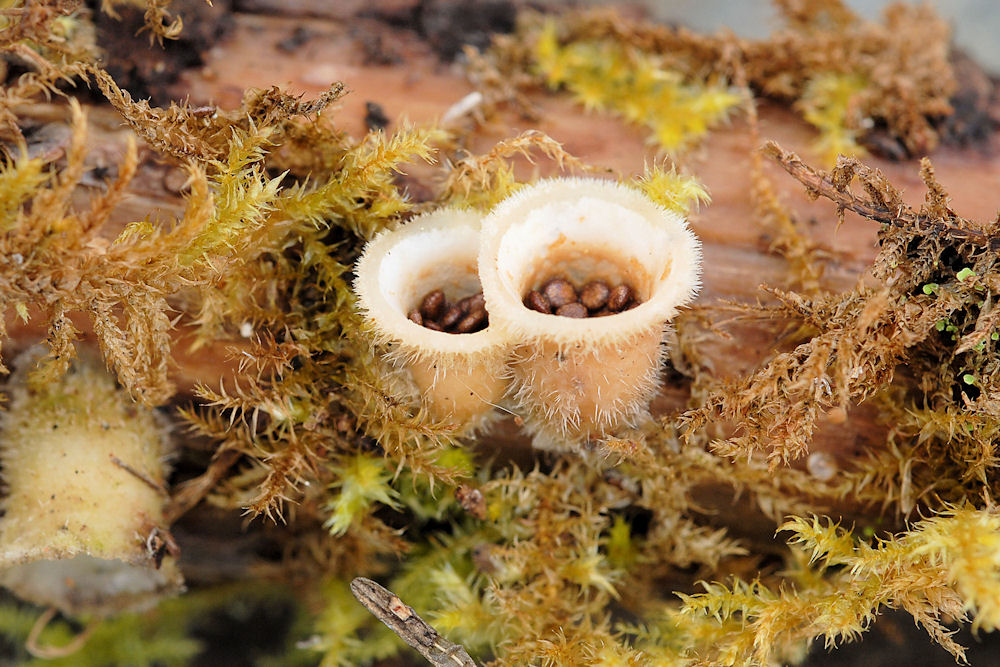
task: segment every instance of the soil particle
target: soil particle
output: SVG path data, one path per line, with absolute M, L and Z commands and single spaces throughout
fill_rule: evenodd
M 494 33 L 511 33 L 515 26 L 517 10 L 514 2 L 507 0 L 422 0 L 414 3 L 378 3 L 370 10 L 360 12 L 361 16 L 374 17 L 392 26 L 414 30 L 424 38 L 442 61 L 452 61 L 461 53 L 464 46 L 469 45 L 483 51 L 490 43 Z
M 424 0 L 418 7 L 418 21 L 419 31 L 427 40 L 440 59 L 447 61 L 453 60 L 462 50 L 463 46 L 469 45 L 483 51 L 490 43 L 494 33 L 509 33 L 515 28 L 516 8 L 512 2 L 503 0 Z
M 296 51 L 313 37 L 313 32 L 304 26 L 297 26 L 289 36 L 276 43 L 276 48 L 285 53 L 293 53 Z
M 388 126 L 390 122 L 383 109 L 378 103 L 370 101 L 366 101 L 366 112 L 364 120 L 366 126 L 369 131 L 379 130 L 383 130 Z
M 986 151 L 990 148 L 989 141 L 1000 125 L 1000 94 L 996 80 L 988 76 L 977 63 L 961 52 L 954 52 L 952 56 L 952 64 L 959 90 L 949 99 L 954 112 L 942 120 L 938 129 L 941 135 L 942 143 L 962 147 L 976 147 Z

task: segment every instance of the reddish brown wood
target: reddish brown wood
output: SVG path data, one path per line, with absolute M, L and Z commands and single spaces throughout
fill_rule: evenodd
M 304 19 L 237 13 L 229 38 L 207 51 L 203 68 L 186 71 L 172 90 L 174 98 L 229 108 L 238 107 L 245 88 L 279 86 L 310 97 L 320 94 L 334 81 L 344 81 L 351 93 L 331 112 L 338 126 L 358 137 L 365 133 L 366 102 L 378 102 L 390 120 L 390 131 L 405 121 L 417 124 L 433 123 L 472 89 L 458 65 L 443 64 L 416 32 L 369 19 L 347 19 L 348 13 L 308 19 L 308 39 L 292 50 L 283 41 L 304 25 Z M 737 116 L 679 162 L 684 169 L 700 177 L 712 194 L 712 203 L 693 215 L 690 222 L 704 244 L 704 285 L 696 306 L 717 305 L 722 299 L 748 302 L 766 298 L 759 285 L 784 286 L 787 281 L 787 262 L 769 251 L 770 238 L 753 222 L 748 161 L 753 147 L 745 120 Z M 566 149 L 589 163 L 626 176 L 641 173 L 645 165 L 658 158 L 644 131 L 605 114 L 587 114 L 563 95 L 540 93 L 532 99 L 542 113 L 537 121 L 510 114 L 492 118 L 470 138 L 474 149 L 485 151 L 497 141 L 530 129 L 542 130 L 564 144 Z M 876 225 L 849 212 L 845 224 L 838 229 L 834 206 L 826 201 L 809 201 L 800 184 L 772 164 L 765 165 L 777 191 L 830 259 L 823 284 L 830 289 L 847 289 L 863 279 L 875 252 Z M 943 148 L 932 156 L 937 176 L 953 196 L 953 208 L 963 217 L 991 220 L 1000 202 L 1000 158 L 973 150 Z M 147 215 L 166 221 L 181 211 L 182 202 L 171 179 L 171 169 L 146 149 L 132 197 L 116 211 L 118 227 Z M 754 366 L 775 345 L 778 335 L 769 327 L 741 326 L 732 338 L 708 342 L 707 355 L 719 376 L 735 376 Z M 214 386 L 235 370 L 227 342 L 192 352 L 188 337 L 180 332 L 175 350 L 175 379 L 183 392 L 202 382 Z M 789 109 L 762 101 L 760 108 L 761 140 L 774 140 L 818 165 L 819 157 L 811 148 L 816 133 Z M 849 422 L 819 432 L 815 447 L 847 453 L 879 441 L 871 410 L 863 407 L 852 411 Z M 123 152 L 126 131 L 110 108 L 90 108 L 92 161 L 113 164 Z M 908 203 L 919 204 L 924 195 L 916 160 L 896 163 L 874 158 L 869 160 L 903 191 Z M 655 406 L 660 413 L 682 410 L 687 396 L 668 387 Z M 43 337 L 43 332 L 11 322 L 11 333 L 17 346 Z M 374 38 L 393 53 L 399 62 L 388 66 L 372 59 L 370 44 Z M 552 173 L 550 164 L 522 165 L 524 172 Z M 256 3 L 261 12 L 267 3 Z

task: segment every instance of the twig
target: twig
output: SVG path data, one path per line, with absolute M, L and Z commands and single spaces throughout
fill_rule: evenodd
M 953 224 L 939 218 L 920 214 L 906 207 L 894 210 L 858 198 L 845 187 L 838 187 L 828 173 L 818 171 L 804 164 L 796 154 L 782 149 L 776 142 L 768 141 L 761 149 L 763 154 L 773 159 L 787 172 L 803 184 L 812 194 L 829 199 L 838 205 L 838 211 L 850 210 L 865 218 L 923 235 L 943 235 L 988 248 L 993 251 L 1000 250 L 1000 237 L 988 235 L 974 228 L 978 223 L 956 216 Z
M 412 608 L 404 604 L 398 596 L 370 579 L 359 577 L 351 581 L 350 588 L 355 597 L 374 615 L 409 645 L 418 651 L 433 665 L 440 667 L 477 667 L 475 661 L 470 657 L 465 648 L 442 638 L 437 631 L 416 614 Z
M 239 459 L 242 453 L 234 449 L 228 449 L 220 451 L 209 465 L 205 472 L 195 478 L 183 483 L 180 488 L 173 496 L 165 512 L 165 519 L 167 526 L 171 524 L 201 501 L 201 500 L 225 474 L 232 465 Z
M 111 463 L 117 466 L 138 479 L 148 486 L 162 495 L 169 497 L 169 492 L 162 484 L 158 483 L 147 474 L 137 469 L 126 463 L 111 453 L 110 458 Z

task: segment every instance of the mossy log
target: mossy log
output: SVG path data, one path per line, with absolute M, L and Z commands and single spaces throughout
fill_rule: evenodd
M 246 88 L 280 86 L 312 98 L 342 80 L 350 91 L 333 112 L 337 127 L 355 136 L 364 135 L 371 102 L 384 110 L 390 130 L 402 122 L 435 123 L 474 88 L 457 65 L 443 65 L 428 42 L 412 30 L 362 16 L 346 19 L 311 18 L 304 38 L 291 49 L 286 40 L 301 27 L 300 19 L 266 14 L 233 14 L 231 33 L 205 53 L 202 67 L 184 70 L 168 90 L 174 99 L 188 98 L 193 105 L 237 108 Z M 703 286 L 694 305 L 768 300 L 761 286 L 785 287 L 789 280 L 788 262 L 771 248 L 773 237 L 754 222 L 750 160 L 756 145 L 745 120 L 739 117 L 715 131 L 684 161 L 708 188 L 713 201 L 690 217 L 691 226 L 703 244 Z M 644 131 L 611 116 L 586 112 L 562 95 L 539 95 L 532 99 L 541 115 L 530 120 L 511 113 L 493 119 L 469 137 L 470 150 L 485 150 L 499 140 L 530 129 L 538 129 L 562 143 L 565 149 L 585 162 L 624 175 L 638 174 L 658 156 Z M 825 200 L 814 201 L 777 164 L 764 164 L 778 196 L 792 214 L 805 221 L 811 239 L 829 259 L 822 283 L 826 289 L 846 289 L 863 279 L 875 256 L 878 225 L 848 211 L 843 225 L 838 225 L 833 206 Z M 968 147 L 942 146 L 933 155 L 936 174 L 949 191 L 953 208 L 969 219 L 991 220 L 998 203 L 988 195 L 1000 180 L 1000 156 L 990 142 Z M 154 152 L 144 148 L 130 197 L 112 214 L 120 225 L 158 212 L 165 217 L 182 209 L 183 171 L 162 163 Z M 196 384 L 218 385 L 220 379 L 232 378 L 236 367 L 227 348 L 241 344 L 239 340 L 191 350 L 189 332 L 182 321 L 175 332 L 173 377 L 184 398 Z M 704 358 L 724 376 L 737 377 L 757 365 L 776 340 L 773 327 L 741 326 L 737 337 L 709 341 Z M 819 428 L 813 448 L 843 458 L 885 439 L 870 410 L 862 406 L 853 409 L 847 420 Z M 812 150 L 816 132 L 787 107 L 764 100 L 759 107 L 761 136 L 816 162 L 821 160 Z M 96 170 L 118 162 L 130 133 L 113 110 L 99 104 L 88 109 L 91 150 L 87 165 Z M 874 156 L 865 160 L 903 190 L 905 201 L 917 206 L 924 197 L 917 159 L 900 161 Z M 8 312 L 8 326 L 14 349 L 37 341 L 42 333 Z M 683 410 L 688 395 L 667 386 L 653 405 L 659 414 Z M 414 166 L 404 178 L 412 197 L 420 198 L 427 167 Z M 40 124 L 65 117 L 58 107 L 39 105 L 27 113 Z M 393 52 L 392 64 L 373 58 L 368 46 L 374 40 Z M 554 165 L 521 163 L 524 175 L 554 173 Z M 67 135 L 46 146 L 47 151 L 64 149 Z M 81 317 L 76 325 L 86 334 L 90 325 Z M 80 201 L 90 194 L 83 188 Z
M 386 554 L 401 553 L 409 546 L 399 534 L 404 518 L 385 519 L 371 507 L 380 506 L 386 515 L 401 507 L 402 486 L 412 486 L 405 511 L 425 522 L 440 518 L 420 502 L 421 484 L 472 482 L 460 469 L 467 451 L 414 447 L 396 441 L 395 420 L 432 444 L 441 432 L 406 413 L 399 396 L 378 396 L 384 404 L 371 420 L 388 422 L 387 430 L 379 431 L 342 397 L 336 412 L 294 415 L 308 400 L 267 403 L 272 395 L 262 390 L 253 409 L 238 408 L 240 396 L 227 403 L 226 388 L 237 386 L 251 374 L 250 350 L 257 333 L 249 323 L 207 342 L 199 333 L 196 311 L 182 289 L 168 294 L 178 318 L 171 322 L 169 372 L 173 395 L 162 411 L 176 422 L 220 427 L 182 440 L 166 522 L 185 515 L 172 529 L 181 550 L 180 565 L 192 587 L 259 575 L 311 583 L 323 577 L 385 574 Z M 211 119 L 241 106 L 246 89 L 277 87 L 308 100 L 327 95 L 326 101 L 337 98 L 341 81 L 349 92 L 323 114 L 339 131 L 360 139 L 373 127 L 392 132 L 408 125 L 429 126 L 447 118 L 457 144 L 470 154 L 488 153 L 497 142 L 532 131 L 545 133 L 597 173 L 630 180 L 664 157 L 643 129 L 606 114 L 587 112 L 565 94 L 537 89 L 525 99 L 480 118 L 476 90 L 463 66 L 441 58 L 456 46 L 430 23 L 436 3 L 387 2 L 345 3 L 327 12 L 308 2 L 280 4 L 266 1 L 235 3 L 246 12 L 231 12 L 220 2 L 218 32 L 202 30 L 189 48 L 201 50 L 197 67 L 176 66 L 179 56 L 165 56 L 162 78 L 146 82 L 154 99 L 188 99 L 194 119 Z M 732 574 L 750 579 L 777 572 L 777 555 L 787 555 L 788 543 L 774 538 L 777 516 L 766 516 L 766 502 L 734 502 L 733 489 L 754 475 L 756 488 L 781 493 L 783 480 L 772 481 L 762 461 L 750 463 L 727 485 L 730 460 L 710 448 L 698 449 L 712 438 L 727 438 L 734 425 L 723 420 L 710 423 L 687 463 L 706 481 L 684 485 L 674 499 L 669 483 L 650 483 L 649 497 L 642 497 L 642 484 L 615 468 L 596 472 L 572 456 L 532 451 L 522 415 L 501 416 L 488 434 L 474 441 L 480 462 L 501 463 L 491 476 L 476 480 L 486 491 L 461 484 L 442 504 L 457 498 L 461 511 L 452 528 L 469 515 L 482 522 L 477 529 L 488 536 L 494 514 L 513 507 L 520 513 L 509 525 L 530 525 L 538 544 L 505 534 L 494 538 L 497 543 L 463 544 L 477 573 L 495 573 L 495 559 L 507 557 L 525 572 L 543 565 L 549 552 L 580 556 L 572 550 L 589 539 L 595 560 L 579 557 L 561 578 L 585 589 L 594 608 L 640 606 L 647 594 L 628 590 L 654 584 L 664 598 L 674 590 L 693 591 L 694 564 L 704 565 L 714 578 Z M 759 189 L 763 178 L 785 213 L 796 220 L 812 257 L 821 259 L 823 272 L 808 275 L 810 294 L 847 292 L 858 285 L 880 286 L 872 267 L 884 238 L 879 223 L 859 216 L 850 194 L 804 168 L 786 170 L 795 158 L 764 142 L 773 141 L 812 164 L 823 164 L 823 155 L 816 149 L 816 130 L 786 103 L 761 95 L 753 112 L 736 114 L 675 160 L 685 171 L 695 174 L 711 194 L 711 201 L 687 217 L 702 246 L 702 287 L 695 300 L 682 311 L 691 315 L 684 325 L 705 331 L 679 331 L 671 341 L 678 348 L 659 377 L 663 384 L 650 406 L 664 443 L 683 427 L 682 413 L 706 397 L 698 373 L 709 375 L 716 387 L 745 377 L 794 342 L 810 338 L 788 326 L 791 317 L 744 317 L 732 325 L 729 314 L 747 315 L 747 304 L 792 308 L 804 300 L 785 291 L 805 283 L 779 231 L 761 222 Z M 992 221 L 1000 202 L 994 195 L 1000 172 L 992 121 L 982 121 L 991 128 L 968 147 L 944 142 L 933 151 L 933 171 L 915 159 L 896 160 L 877 154 L 864 159 L 903 192 L 898 206 L 921 207 L 929 185 L 935 210 L 967 220 Z M 789 462 L 798 477 L 787 483 L 808 498 L 813 478 L 835 488 L 837 475 L 862 457 L 886 452 L 892 441 L 880 407 L 844 400 L 839 408 L 823 407 L 806 456 Z M 198 184 L 197 174 L 167 161 L 151 147 L 140 143 L 136 171 L 127 199 L 117 205 L 90 244 L 109 247 L 127 225 L 146 219 L 157 222 L 183 216 L 187 197 Z M 939 530 L 947 537 L 954 523 L 967 532 L 996 523 L 976 513 L 987 510 L 948 507 L 915 531 L 903 533 L 906 518 L 831 495 L 815 506 L 803 502 L 796 510 L 825 513 L 847 524 L 858 518 L 860 527 L 898 532 L 903 546 L 915 544 L 906 563 L 932 580 L 936 568 L 914 556 Z M 130 155 L 128 129 L 117 112 L 94 96 L 85 105 L 88 130 L 84 177 L 72 200 L 83 209 L 104 186 L 104 178 Z M 18 108 L 27 129 L 29 153 L 52 157 L 72 153 L 67 106 L 58 102 Z M 663 507 L 658 525 L 641 528 L 650 550 L 674 551 L 647 571 L 635 561 L 621 567 L 623 582 L 619 592 L 594 562 L 620 557 L 626 563 L 630 554 L 613 554 L 616 526 L 625 525 L 624 543 L 630 548 L 628 520 L 639 526 L 645 515 Z M 33 308 L 9 309 L 3 358 L 9 358 L 46 338 L 45 318 Z M 393 179 L 416 204 L 432 200 L 448 177 L 441 165 L 409 164 Z M 625 439 L 614 442 L 626 463 L 662 480 L 685 474 L 664 464 L 674 452 L 658 450 L 656 457 Z M 255 514 L 280 513 L 285 493 L 291 493 L 288 525 L 258 521 L 243 535 L 236 512 L 196 504 L 212 492 L 218 505 L 250 507 Z M 964 590 L 966 610 L 954 597 L 917 620 L 933 627 L 937 640 L 959 655 L 937 622 L 941 608 L 958 616 L 990 596 Z M 812 530 L 849 552 L 854 535 L 800 517 L 794 527 L 799 544 L 811 544 L 802 535 Z M 876 557 L 896 544 L 889 539 L 864 556 L 876 561 L 860 584 L 907 581 Z M 514 159 L 519 181 L 558 175 L 557 161 Z M 344 368 L 324 357 L 336 343 L 311 349 L 295 340 L 285 368 L 294 371 L 310 351 L 328 367 Z M 96 348 L 101 335 L 84 313 L 62 314 L 79 332 L 80 345 Z M 984 99 L 993 96 L 993 82 L 962 60 L 958 85 L 976 86 Z M 346 245 L 339 239 L 315 244 L 326 249 L 354 244 L 359 252 L 366 234 L 346 223 L 335 233 L 356 233 Z M 264 413 L 274 449 L 255 449 L 258 412 Z M 538 507 L 521 508 L 516 490 L 530 484 Z M 264 488 L 274 480 L 266 503 L 256 504 L 248 489 Z M 267 184 L 281 178 L 256 164 L 252 176 Z M 545 601 L 555 611 L 575 614 L 572 600 Z M 328 356 L 360 356 L 354 339 Z M 729 594 L 717 587 L 706 596 L 706 618 L 712 616 L 711 601 Z M 356 513 L 372 521 L 357 533 L 347 530 Z M 367 380 L 364 376 L 351 376 L 327 396 Z M 247 437 L 241 442 L 222 434 L 235 423 Z M 505 539 L 519 545 L 504 556 L 494 556 Z M 966 266 L 955 271 L 959 283 L 977 274 Z M 536 648 L 533 638 L 518 645 L 522 658 Z M 268 248 L 269 270 L 281 262 L 281 253 Z M 399 465 L 396 479 L 383 466 L 383 456 Z M 450 454 L 463 461 L 450 468 L 436 459 Z M 194 415 L 190 405 L 219 409 L 207 416 Z M 923 296 L 934 297 L 937 283 L 926 283 Z M 866 611 L 849 621 L 867 626 Z M 617 511 L 641 514 L 618 522 Z M 966 372 L 962 381 L 975 387 L 976 376 Z M 900 157 L 901 144 L 882 152 Z M 838 219 L 838 205 L 848 208 L 842 221 Z M 851 626 L 836 640 L 860 631 Z M 374 490 L 362 488 L 357 479 L 366 479 Z M 992 110 L 983 105 L 976 112 L 989 116 Z M 940 182 L 950 198 L 933 189 Z M 302 596 L 316 603 L 316 590 Z M 350 274 L 340 287 L 349 290 Z

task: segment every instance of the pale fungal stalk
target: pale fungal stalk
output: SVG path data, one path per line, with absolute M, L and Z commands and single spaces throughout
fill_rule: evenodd
M 167 441 L 165 430 L 155 419 L 151 411 L 135 404 L 98 363 L 84 360 L 75 361 L 62 379 L 39 388 L 26 381 L 35 354 L 22 355 L 5 389 L 10 401 L 2 419 L 0 458 L 6 491 L 2 501 L 3 515 L 0 519 L 0 583 L 25 600 L 70 614 L 106 615 L 149 607 L 165 595 L 181 592 L 184 584 L 174 556 L 176 551 L 164 520 Z
M 491 323 L 516 342 L 510 363 L 512 395 L 539 447 L 560 449 L 597 440 L 621 428 L 636 424 L 648 411 L 648 403 L 656 391 L 665 354 L 664 337 L 667 324 L 679 307 L 692 299 L 699 285 L 700 245 L 683 218 L 659 206 L 640 191 L 611 182 L 594 179 L 555 179 L 542 181 L 521 190 L 498 205 L 484 221 L 479 270 Z M 608 316 L 577 319 L 534 311 L 524 304 L 526 294 L 557 275 L 581 286 L 590 281 L 631 285 L 640 305 Z
M 485 422 L 506 390 L 503 368 L 507 347 L 492 325 L 474 333 L 450 333 L 432 330 L 414 322 L 408 316 L 430 291 L 441 289 L 450 302 L 481 292 L 477 268 L 481 216 L 471 211 L 449 208 L 418 216 L 399 229 L 383 233 L 370 242 L 356 265 L 355 291 L 369 328 L 390 362 L 411 378 L 420 395 L 420 401 L 432 418 L 466 428 L 475 428 Z

